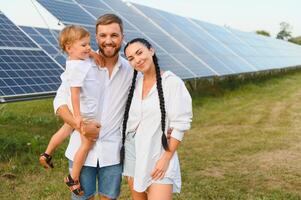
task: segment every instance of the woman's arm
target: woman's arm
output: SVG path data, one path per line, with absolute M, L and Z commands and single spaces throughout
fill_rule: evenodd
M 171 77 L 168 81 L 167 96 L 169 104 L 165 106 L 169 109 L 167 114 L 169 122 L 170 128 L 172 128 L 169 141 L 169 150 L 164 152 L 159 160 L 157 161 L 156 166 L 151 175 L 154 180 L 163 178 L 169 165 L 170 160 L 179 146 L 181 142 L 186 131 L 190 129 L 190 125 L 192 117 L 192 103 L 190 95 L 188 91 L 185 86 L 184 82 L 177 77 Z
M 169 150 L 164 152 L 160 159 L 157 162 L 155 168 L 152 172 L 151 175 L 154 180 L 162 179 L 164 177 L 169 165 L 169 163 L 172 157 L 176 151 L 181 142 L 181 141 L 178 140 L 172 137 L 171 136 L 169 143 Z

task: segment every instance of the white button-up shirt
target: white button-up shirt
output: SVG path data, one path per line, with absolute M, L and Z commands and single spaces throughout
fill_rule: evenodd
M 99 137 L 94 146 L 89 152 L 84 165 L 89 166 L 96 167 L 98 161 L 100 167 L 114 165 L 120 163 L 120 158 L 121 136 L 120 127 L 122 123 L 126 100 L 128 96 L 128 92 L 131 82 L 133 74 L 133 69 L 125 59 L 119 56 L 118 61 L 114 67 L 110 78 L 107 68 L 99 68 L 99 85 L 97 89 L 100 93 L 98 101 L 98 105 L 97 121 L 99 121 L 101 125 L 100 133 Z M 72 134 L 65 154 L 68 159 L 73 160 L 74 156 L 81 144 L 80 134 L 75 130 Z M 68 104 L 67 96 L 69 87 L 63 81 L 57 92 L 57 94 L 54 100 L 54 107 L 55 113 L 60 106 Z
M 136 82 L 136 87 L 134 92 L 127 125 L 127 133 L 136 130 L 135 141 L 135 149 L 136 155 L 134 181 L 134 190 L 141 192 L 145 191 L 154 181 L 152 180 L 151 173 L 154 170 L 156 163 L 164 152 L 161 142 L 162 131 L 161 126 L 161 114 L 158 94 L 156 84 L 151 89 L 147 97 L 142 100 L 143 77 Z M 174 128 L 170 136 L 180 141 L 181 141 L 185 131 L 189 130 L 192 117 L 192 103 L 190 95 L 185 86 L 184 82 L 178 77 L 170 71 L 165 71 L 162 76 L 162 85 L 164 96 L 166 112 L 166 129 L 169 127 Z M 177 152 L 175 152 L 170 162 L 167 170 L 165 176 L 169 178 L 173 181 L 173 192 L 180 192 L 181 186 L 181 180 L 180 167 Z

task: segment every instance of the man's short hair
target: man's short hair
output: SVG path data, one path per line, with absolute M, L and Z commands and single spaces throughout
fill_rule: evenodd
M 114 14 L 105 14 L 101 16 L 97 19 L 96 24 L 96 32 L 97 34 L 97 29 L 99 25 L 108 25 L 113 23 L 117 23 L 119 26 L 122 34 L 123 32 L 123 23 L 120 17 Z

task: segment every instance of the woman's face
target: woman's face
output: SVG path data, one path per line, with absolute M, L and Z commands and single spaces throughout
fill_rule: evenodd
M 135 43 L 130 44 L 126 49 L 125 53 L 128 60 L 132 67 L 136 70 L 143 73 L 144 73 L 151 69 L 150 68 L 154 66 L 153 60 L 154 50 L 153 48 L 148 49 L 145 45 L 139 42 L 135 42 Z

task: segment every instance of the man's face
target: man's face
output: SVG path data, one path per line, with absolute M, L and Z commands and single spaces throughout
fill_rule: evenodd
M 123 39 L 123 35 L 120 28 L 119 24 L 115 23 L 111 23 L 113 24 L 103 25 L 98 25 L 97 29 L 96 38 L 99 48 L 100 51 L 104 57 L 110 58 L 115 56 L 119 51 L 121 47 Z

